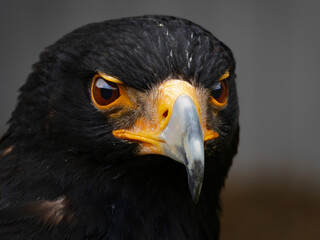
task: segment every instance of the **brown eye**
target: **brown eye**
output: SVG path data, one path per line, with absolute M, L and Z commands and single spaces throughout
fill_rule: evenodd
M 212 100 L 215 104 L 220 106 L 224 106 L 227 100 L 228 96 L 228 89 L 226 80 L 221 80 L 223 81 L 220 81 L 216 84 L 211 92 Z
M 105 106 L 110 104 L 116 100 L 120 96 L 119 91 L 117 84 L 106 80 L 100 77 L 97 77 L 93 82 L 92 91 L 92 95 L 96 103 L 101 106 Z

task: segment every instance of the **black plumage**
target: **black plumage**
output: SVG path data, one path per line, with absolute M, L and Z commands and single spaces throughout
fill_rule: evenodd
M 26 84 L 21 89 L 18 104 L 9 122 L 9 129 L 0 141 L 0 239 L 176 239 L 218 239 L 220 206 L 219 195 L 233 158 L 237 151 L 239 127 L 238 122 L 238 107 L 235 83 L 235 62 L 230 49 L 202 28 L 189 21 L 166 16 L 144 16 L 90 24 L 71 32 L 41 53 L 39 62 L 35 64 Z M 92 103 L 90 92 L 91 80 L 99 71 L 118 78 L 129 88 L 144 97 L 167 79 L 174 78 L 189 82 L 206 93 L 200 101 L 205 107 L 201 109 L 201 114 L 206 116 L 208 127 L 219 133 L 219 137 L 205 142 L 205 169 L 202 192 L 198 203 L 194 203 L 190 195 L 185 167 L 168 157 L 160 155 L 137 155 L 138 142 L 115 138 L 111 131 L 121 128 L 130 128 L 142 113 L 129 109 L 119 117 L 111 117 L 119 108 L 104 112 L 99 111 Z M 227 79 L 229 95 L 227 105 L 221 108 L 208 104 L 210 93 L 220 78 L 227 71 L 231 74 Z M 146 103 L 141 96 L 135 103 L 140 111 L 144 111 Z

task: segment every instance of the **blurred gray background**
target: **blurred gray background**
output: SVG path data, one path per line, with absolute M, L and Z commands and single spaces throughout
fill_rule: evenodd
M 210 31 L 233 50 L 237 62 L 238 88 L 241 111 L 241 138 L 239 151 L 229 175 L 224 194 L 224 212 L 222 226 L 222 239 L 320 239 L 319 225 L 320 221 L 320 148 L 319 143 L 320 127 L 319 87 L 320 27 L 320 0 L 285 0 L 273 1 L 251 0 L 242 1 L 214 0 L 190 1 L 108 0 L 82 1 L 78 0 L 52 1 L 36 0 L 30 1 L 0 0 L 0 75 L 0 135 L 8 129 L 5 124 L 15 106 L 18 91 L 31 71 L 31 65 L 36 62 L 41 51 L 72 30 L 88 23 L 123 17 L 150 14 L 161 14 L 178 16 L 194 21 Z M 273 234 L 272 238 L 267 238 L 267 234 Z

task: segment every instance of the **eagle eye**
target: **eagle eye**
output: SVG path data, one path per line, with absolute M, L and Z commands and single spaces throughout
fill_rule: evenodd
M 95 103 L 100 106 L 106 106 L 110 104 L 120 97 L 118 84 L 108 81 L 101 77 L 97 77 L 97 78 L 93 80 L 91 91 L 92 91 L 92 96 Z
M 227 102 L 228 94 L 228 89 L 226 80 L 225 79 L 220 81 L 216 84 L 211 92 L 211 100 L 214 104 L 219 106 L 221 107 L 225 106 L 226 102 Z

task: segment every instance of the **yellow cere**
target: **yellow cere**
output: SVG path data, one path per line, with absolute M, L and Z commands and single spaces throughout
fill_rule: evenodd
M 185 81 L 174 79 L 166 81 L 159 86 L 157 96 L 155 100 L 156 115 L 151 119 L 147 119 L 142 117 L 137 120 L 132 128 L 128 129 L 119 129 L 113 131 L 113 135 L 118 138 L 136 141 L 140 142 L 141 145 L 140 154 L 162 154 L 162 150 L 161 145 L 163 141 L 160 136 L 170 120 L 174 104 L 178 97 L 182 95 L 187 95 L 194 101 L 199 117 L 204 135 L 204 141 L 216 138 L 220 135 L 217 132 L 207 129 L 206 123 L 201 121 L 201 116 L 199 103 L 197 99 L 195 88 L 189 83 Z

